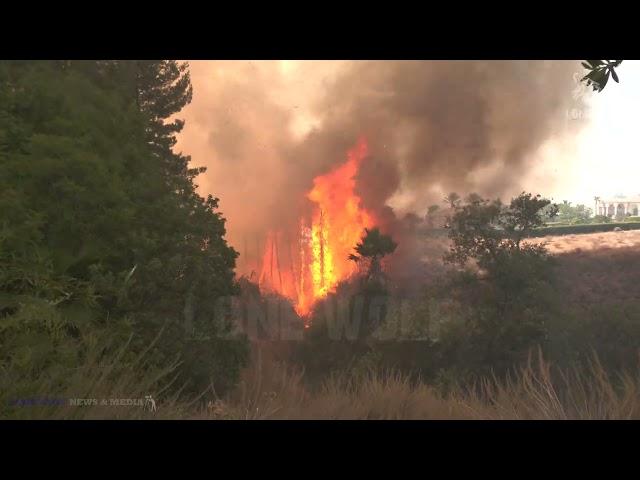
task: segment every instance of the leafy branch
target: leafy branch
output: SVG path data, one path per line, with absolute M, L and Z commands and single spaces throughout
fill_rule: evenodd
M 586 82 L 588 86 L 592 86 L 593 90 L 600 92 L 605 88 L 610 76 L 611 76 L 616 83 L 619 83 L 619 79 L 617 73 L 615 72 L 615 68 L 619 67 L 623 60 L 587 60 L 581 63 L 583 67 L 590 72 L 581 79 L 581 80 Z

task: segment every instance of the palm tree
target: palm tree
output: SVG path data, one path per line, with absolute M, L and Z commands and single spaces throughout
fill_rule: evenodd
M 397 246 L 391 237 L 380 232 L 379 228 L 376 227 L 371 229 L 366 229 L 362 238 L 355 248 L 356 254 L 350 254 L 348 258 L 354 262 L 358 262 L 364 259 L 369 260 L 369 267 L 366 276 L 367 280 L 379 278 L 381 271 L 381 267 L 380 262 L 383 257 L 394 252 Z

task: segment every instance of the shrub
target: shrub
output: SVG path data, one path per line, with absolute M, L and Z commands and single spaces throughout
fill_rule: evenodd
M 451 252 L 444 258 L 447 262 L 464 267 L 472 259 L 481 270 L 466 272 L 452 276 L 444 295 L 453 297 L 464 312 L 459 325 L 451 324 L 443 333 L 440 344 L 442 362 L 471 373 L 485 375 L 492 371 L 502 375 L 524 360 L 529 349 L 544 342 L 546 338 L 546 322 L 557 308 L 557 297 L 554 288 L 553 262 L 543 245 L 535 245 L 523 241 L 533 229 L 543 225 L 543 213 L 551 202 L 540 197 L 522 193 L 507 206 L 498 201 L 490 202 L 475 195 L 469 196 L 465 202 L 453 203 L 448 221 L 449 236 L 452 241 Z

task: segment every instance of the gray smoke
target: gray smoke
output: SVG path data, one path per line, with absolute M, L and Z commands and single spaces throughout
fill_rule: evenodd
M 531 154 L 546 140 L 562 130 L 566 121 L 566 113 L 572 102 L 574 62 L 505 62 L 451 61 L 447 62 L 357 62 L 345 71 L 328 90 L 318 108 L 323 120 L 323 129 L 317 133 L 328 144 L 342 147 L 346 138 L 354 138 L 363 133 L 368 135 L 380 175 L 388 182 L 383 186 L 370 175 L 364 175 L 359 187 L 368 204 L 374 208 L 382 207 L 400 186 L 409 199 L 406 203 L 410 209 L 422 213 L 435 198 L 431 187 L 438 186 L 441 191 L 477 192 L 481 194 L 495 196 L 517 192 L 522 177 L 527 171 Z M 479 176 L 479 171 L 492 165 L 499 165 L 499 175 Z
M 523 188 L 522 181 L 531 165 L 532 155 L 545 141 L 556 135 L 566 134 L 566 112 L 572 105 L 573 74 L 580 64 L 576 61 L 358 61 L 350 62 L 306 62 L 300 66 L 294 81 L 282 72 L 276 62 L 222 62 L 192 63 L 194 101 L 186 113 L 187 128 L 181 142 L 182 149 L 193 156 L 195 165 L 208 165 L 209 171 L 200 181 L 203 192 L 220 196 L 222 213 L 228 218 L 231 242 L 241 251 L 247 235 L 251 237 L 276 227 L 289 228 L 309 206 L 304 195 L 311 188 L 313 178 L 346 159 L 346 151 L 365 135 L 371 152 L 357 176 L 357 189 L 366 207 L 372 209 L 389 229 L 394 229 L 397 213 L 388 206 L 396 200 L 402 204 L 402 215 L 411 210 L 422 216 L 430 204 L 440 202 L 443 194 L 453 190 L 463 194 L 473 191 L 493 197 L 513 195 Z M 298 114 L 304 108 L 312 126 L 301 136 L 290 128 Z

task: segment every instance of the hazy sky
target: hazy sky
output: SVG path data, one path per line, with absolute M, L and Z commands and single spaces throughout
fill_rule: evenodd
M 638 152 L 639 119 L 640 109 L 640 61 L 625 61 L 620 68 L 620 83 L 609 86 L 599 95 L 592 99 L 592 122 L 580 138 L 578 155 L 582 169 L 577 172 L 576 177 L 578 188 L 588 189 L 590 184 L 601 185 L 603 194 L 640 194 L 640 156 Z
M 542 155 L 540 168 L 533 175 L 531 188 L 535 188 L 539 180 L 540 188 L 544 188 L 545 176 L 550 180 L 551 188 L 547 194 L 555 196 L 556 200 L 566 199 L 571 201 L 585 203 L 590 206 L 594 196 L 627 195 L 640 195 L 640 157 L 638 153 L 640 102 L 640 61 L 623 61 L 619 70 L 620 84 L 615 84 L 611 78 L 604 91 L 597 94 L 589 94 L 586 98 L 587 108 L 583 110 L 581 119 L 574 113 L 575 120 L 570 118 L 566 121 L 585 122 L 585 127 L 575 137 L 575 146 L 567 145 L 562 155 L 556 158 L 551 150 L 548 156 Z M 576 71 L 580 71 L 579 65 Z

